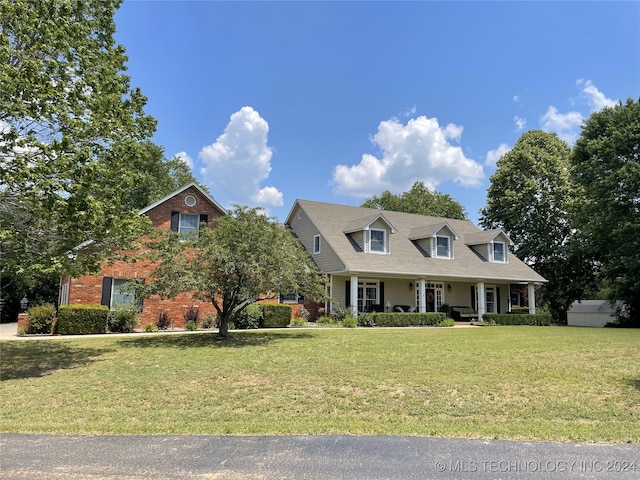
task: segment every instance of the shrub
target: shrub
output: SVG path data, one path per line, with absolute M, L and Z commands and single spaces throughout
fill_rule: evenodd
M 292 325 L 297 326 L 304 326 L 308 323 L 307 322 L 303 317 L 297 316 L 291 321 L 291 323 Z
M 396 327 L 419 326 L 434 326 L 441 322 L 445 321 L 446 317 L 445 313 L 439 312 L 413 313 L 393 313 L 372 313 L 371 315 L 376 325 L 383 327 Z
M 356 328 L 358 325 L 358 321 L 356 317 L 350 316 L 351 317 L 346 317 L 342 322 L 342 326 L 345 328 Z
M 218 325 L 217 324 L 217 315 L 216 315 L 212 313 L 209 313 L 203 318 L 202 323 L 202 328 L 207 329 L 213 328 Z
M 437 327 L 452 327 L 455 325 L 455 321 L 451 318 L 445 318 L 445 319 L 438 322 L 436 324 Z
M 343 321 L 346 318 L 353 315 L 351 308 L 345 307 L 338 307 L 331 310 L 330 316 L 333 320 L 334 323 L 338 323 Z
M 363 314 L 362 314 L 357 317 L 357 326 L 360 327 L 374 327 L 375 323 L 373 318 L 371 314 L 367 313 Z
M 322 316 L 318 318 L 316 322 L 318 324 L 324 325 L 328 325 L 330 326 L 334 325 L 334 320 L 330 317 L 326 316 Z
M 234 326 L 235 329 L 258 329 L 262 321 L 262 309 L 260 305 L 256 304 L 251 304 L 241 310 L 236 312 L 235 311 L 232 317 L 231 322 Z
M 156 332 L 158 331 L 158 327 L 155 324 L 151 323 L 146 323 L 148 324 L 144 324 L 142 327 L 145 332 Z
M 199 319 L 199 308 L 195 306 L 191 306 L 185 313 L 184 316 L 184 320 L 185 328 L 190 322 L 195 323 L 197 329 L 197 327 Z
M 26 333 L 33 334 L 53 334 L 54 322 L 56 315 L 56 307 L 52 304 L 43 304 L 45 305 L 34 306 L 28 309 L 28 325 L 26 329 Z
M 108 322 L 108 327 L 111 332 L 124 333 L 128 333 L 133 332 L 138 323 L 138 309 L 137 305 L 131 304 L 119 304 L 115 306 L 114 310 L 109 313 Z
M 291 320 L 292 310 L 289 305 L 279 304 L 262 304 L 263 321 L 261 326 L 264 328 L 280 328 L 287 327 Z
M 510 314 L 483 314 L 483 322 L 494 322 L 498 325 L 524 325 L 547 326 L 551 325 L 552 319 L 551 315 L 546 313 L 540 314 Z
M 108 324 L 109 308 L 103 305 L 64 305 L 59 307 L 57 327 L 58 333 L 62 335 L 69 334 L 97 334 L 106 333 Z
M 308 310 L 301 305 L 298 310 L 296 316 L 296 318 L 301 318 L 305 320 L 305 322 L 310 320 L 310 314 Z
M 168 329 L 171 325 L 171 323 L 168 312 L 164 311 L 161 311 L 158 316 L 158 319 L 156 323 L 156 327 L 160 330 L 164 330 Z
M 198 329 L 198 325 L 195 321 L 191 320 L 189 320 L 185 325 L 185 329 L 190 331 L 194 331 Z

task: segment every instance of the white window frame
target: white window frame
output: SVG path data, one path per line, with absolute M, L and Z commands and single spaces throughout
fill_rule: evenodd
M 281 294 L 279 295 L 279 299 L 280 303 L 295 304 L 297 304 L 300 298 L 298 293 L 296 292 L 292 292 L 285 294 Z
M 313 246 L 313 253 L 316 254 L 320 254 L 321 252 L 321 237 L 318 233 L 318 235 L 314 235 Z
M 363 312 L 367 310 L 369 306 L 379 304 L 380 294 L 380 285 L 378 281 L 372 280 L 363 280 L 358 282 L 358 292 L 357 305 L 358 311 Z M 375 299 L 367 298 L 367 288 L 375 289 Z
M 494 241 L 493 243 L 492 241 L 492 256 L 493 262 L 498 263 L 506 263 L 507 261 L 506 244 L 503 242 L 498 241 Z M 502 247 L 502 259 L 496 259 L 496 254 L 495 256 L 496 248 L 495 250 L 496 245 L 501 245 Z
M 132 293 L 122 294 L 119 291 L 119 287 L 129 282 L 131 279 L 123 278 L 115 278 L 115 277 L 111 279 L 111 295 L 109 301 L 109 307 L 111 311 L 118 305 L 137 305 L 138 303 L 135 292 Z M 126 301 L 114 302 L 114 297 L 118 295 Z
M 485 285 L 485 313 L 497 313 L 497 306 L 498 300 L 497 295 L 498 295 L 497 291 L 497 287 L 494 285 Z M 489 300 L 489 296 L 491 293 L 493 296 L 493 300 L 491 303 Z
M 435 238 L 435 254 L 436 258 L 439 258 L 448 259 L 452 258 L 452 245 L 451 238 L 450 236 L 442 235 L 437 235 Z M 438 240 L 441 239 L 446 239 L 447 241 L 447 255 L 440 255 L 438 249 Z
M 180 213 L 179 215 L 178 230 L 183 240 L 189 239 L 189 237 L 192 237 L 192 234 L 199 231 L 200 218 L 201 217 L 197 214 Z M 189 226 L 187 230 L 183 231 L 183 228 L 185 228 L 185 225 L 183 225 L 183 217 L 188 217 L 196 217 L 196 227 L 197 228 L 193 229 Z
M 369 230 L 369 252 L 377 254 L 387 254 L 387 233 L 385 229 L 375 229 L 373 228 Z M 382 232 L 382 250 L 375 250 L 372 248 L 373 242 L 373 236 L 374 232 Z

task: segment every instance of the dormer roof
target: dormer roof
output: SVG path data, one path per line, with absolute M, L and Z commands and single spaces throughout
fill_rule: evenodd
M 387 220 L 383 214 L 375 214 L 353 220 L 347 223 L 346 227 L 343 233 L 347 234 L 356 232 L 361 231 L 369 230 L 373 224 L 379 220 L 383 221 L 387 226 L 391 233 L 396 233 L 397 229 Z
M 446 220 L 442 222 L 415 227 L 410 229 L 408 235 L 409 240 L 419 240 L 429 238 L 434 238 L 446 227 L 453 235 L 455 240 L 459 240 L 460 236 L 456 232 L 449 224 Z

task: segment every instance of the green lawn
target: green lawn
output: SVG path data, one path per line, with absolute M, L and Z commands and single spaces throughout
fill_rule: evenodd
M 216 341 L 213 333 L 133 336 L 0 342 L 1 367 L 0 432 L 99 434 L 319 434 L 401 435 L 599 442 L 640 442 L 640 330 L 555 327 L 487 327 L 479 328 L 331 329 L 300 329 L 234 332 L 228 341 Z

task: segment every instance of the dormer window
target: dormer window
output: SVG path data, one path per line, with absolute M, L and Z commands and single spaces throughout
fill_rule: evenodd
M 436 256 L 439 258 L 450 258 L 451 256 L 450 237 L 446 236 L 436 236 Z
M 370 251 L 374 253 L 386 253 L 386 231 L 378 229 L 370 229 Z
M 502 242 L 498 242 L 494 241 L 493 244 L 493 261 L 496 262 L 505 262 L 506 260 L 506 253 L 505 244 Z

